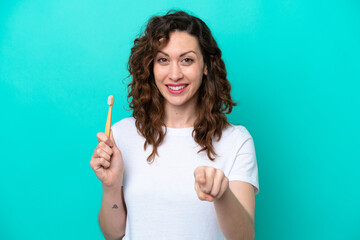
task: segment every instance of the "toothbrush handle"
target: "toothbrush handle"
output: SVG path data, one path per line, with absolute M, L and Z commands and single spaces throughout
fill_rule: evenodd
M 107 136 L 109 137 L 110 136 L 111 124 L 112 108 L 112 106 L 109 106 L 109 109 L 107 119 L 105 130 L 106 137 Z

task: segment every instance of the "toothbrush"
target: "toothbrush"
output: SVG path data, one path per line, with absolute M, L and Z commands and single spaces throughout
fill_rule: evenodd
M 111 126 L 111 120 L 112 112 L 112 108 L 114 101 L 114 97 L 115 96 L 111 95 L 108 97 L 108 101 L 109 109 L 107 119 L 105 130 L 105 135 L 109 137 L 110 136 Z

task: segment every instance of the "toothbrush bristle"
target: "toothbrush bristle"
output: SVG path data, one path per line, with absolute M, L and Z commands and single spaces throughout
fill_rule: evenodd
M 111 106 L 113 105 L 114 101 L 114 96 L 112 95 L 111 94 L 108 98 L 108 105 Z

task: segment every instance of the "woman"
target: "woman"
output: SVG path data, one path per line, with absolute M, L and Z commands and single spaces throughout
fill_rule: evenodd
M 219 49 L 209 29 L 203 21 L 182 11 L 170 12 L 163 16 L 156 16 L 150 19 L 143 35 L 136 39 L 132 48 L 128 67 L 132 80 L 129 86 L 129 94 L 130 106 L 133 110 L 133 117 L 124 119 L 114 124 L 109 138 L 103 133 L 97 133 L 99 143 L 94 152 L 90 164 L 98 178 L 102 181 L 103 191 L 102 205 L 99 214 L 99 224 L 106 239 L 119 239 L 125 235 L 125 239 L 225 239 L 254 239 L 254 227 L 255 195 L 258 191 L 258 172 L 253 139 L 245 127 L 232 125 L 227 120 L 225 113 L 230 113 L 235 104 L 230 97 L 230 84 L 226 77 L 226 69 Z

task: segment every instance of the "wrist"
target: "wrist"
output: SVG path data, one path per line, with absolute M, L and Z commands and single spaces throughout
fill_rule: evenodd
M 118 184 L 107 185 L 103 183 L 102 184 L 103 192 L 117 192 L 121 191 L 122 185 L 122 181 L 120 182 L 116 183 Z
M 215 199 L 216 202 L 221 202 L 227 199 L 232 193 L 231 189 L 229 188 L 231 187 L 228 187 L 220 198 Z

